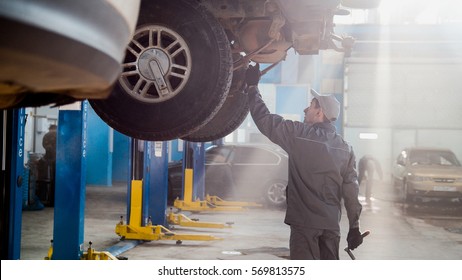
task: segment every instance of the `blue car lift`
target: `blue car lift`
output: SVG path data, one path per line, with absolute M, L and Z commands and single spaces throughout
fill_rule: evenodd
M 20 258 L 21 226 L 22 228 L 22 197 L 23 195 L 22 184 L 24 168 L 24 139 L 26 116 L 24 108 L 11 110 L 2 110 L 1 123 L 2 121 L 2 130 L 1 147 L 2 151 L 1 174 L 2 201 L 1 210 L 1 258 L 13 260 Z
M 83 252 L 83 212 L 85 196 L 85 159 L 86 113 L 88 106 L 88 102 L 83 102 L 80 109 L 73 111 L 60 111 L 59 120 L 57 150 L 56 191 L 54 210 L 54 229 L 52 245 L 49 250 L 46 259 L 65 259 L 69 260 L 84 259 L 111 259 L 111 255 L 105 252 L 97 252 L 90 247 L 87 252 Z M 10 110 L 2 110 L 1 120 L 2 124 L 2 167 L 1 171 L 2 201 L 1 211 L 2 217 L 2 252 L 2 259 L 20 259 L 20 250 L 22 219 L 22 209 L 24 161 L 24 140 L 26 119 L 25 108 Z M 74 176 L 77 170 L 78 176 Z
M 115 232 L 124 240 L 154 241 L 155 240 L 176 240 L 176 244 L 181 244 L 183 240 L 188 240 L 209 241 L 222 239 L 209 235 L 185 234 L 177 234 L 169 230 L 165 215 L 167 204 L 167 187 L 168 185 L 167 172 L 168 163 L 167 146 L 166 142 L 147 142 L 135 139 L 131 139 L 130 179 L 128 193 L 127 223 L 125 223 L 122 216 L 120 222 L 116 225 Z
M 91 247 L 92 243 L 89 243 L 89 248 L 84 251 L 84 220 L 86 176 L 86 166 L 87 124 L 88 101 L 84 101 L 61 107 L 59 111 L 56 150 L 55 200 L 54 207 L 54 217 L 53 238 L 51 246 L 45 259 L 60 260 L 114 260 L 117 258 L 109 252 L 105 251 L 96 251 Z

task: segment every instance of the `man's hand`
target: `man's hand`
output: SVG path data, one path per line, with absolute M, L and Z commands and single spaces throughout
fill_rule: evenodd
M 258 85 L 261 75 L 261 73 L 259 69 L 259 65 L 258 62 L 255 66 L 249 65 L 249 67 L 246 72 L 246 76 L 245 79 L 247 86 L 254 86 Z
M 363 237 L 359 230 L 359 228 L 351 228 L 349 231 L 347 236 L 348 248 L 352 250 L 356 249 L 359 245 L 361 245 L 363 241 Z

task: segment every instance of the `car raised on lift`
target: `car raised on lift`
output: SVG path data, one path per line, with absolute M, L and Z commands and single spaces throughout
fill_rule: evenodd
M 39 61 L 28 65 L 27 51 L 20 56 L 13 57 L 3 49 L 1 58 L 10 57 L 11 66 L 15 60 L 20 61 L 15 72 L 0 71 L 0 94 L 1 108 L 28 106 L 53 102 L 62 103 L 88 98 L 94 110 L 106 123 L 118 131 L 134 138 L 156 141 L 180 138 L 189 141 L 205 142 L 221 138 L 233 131 L 242 123 L 248 112 L 246 96 L 243 92 L 245 71 L 250 61 L 268 64 L 275 64 L 285 59 L 288 50 L 292 48 L 300 55 L 317 55 L 320 50 L 331 49 L 348 52 L 353 44 L 353 38 L 334 35 L 334 16 L 349 14 L 344 8 L 376 8 L 381 0 L 142 0 L 135 32 L 126 49 L 121 74 L 115 82 L 114 62 L 117 66 L 119 55 L 108 60 L 103 55 L 100 59 L 67 44 L 52 44 L 51 54 L 69 58 L 77 65 L 70 70 L 66 67 L 52 67 L 53 72 L 46 71 L 48 66 Z M 34 26 L 48 25 L 56 33 L 70 38 L 91 36 L 81 43 L 93 47 L 93 53 L 118 51 L 108 38 L 125 38 L 127 27 L 117 21 L 117 15 L 113 13 L 102 13 L 103 9 L 90 8 L 95 3 L 103 5 L 105 1 L 55 1 L 38 0 L 41 5 L 39 11 L 56 11 L 55 7 L 70 5 L 84 14 L 87 10 L 89 22 L 80 21 L 81 25 L 67 31 L 68 21 L 51 21 L 47 14 L 35 19 Z M 54 82 L 57 86 L 39 87 L 30 82 L 26 83 L 18 68 L 26 69 L 32 66 L 42 66 L 39 76 L 29 75 L 39 81 L 52 80 L 53 76 L 58 75 Z M 31 46 L 26 51 L 48 50 L 41 34 L 29 32 L 25 41 Z M 34 3 L 26 0 L 6 1 L 0 3 Z M 135 1 L 106 1 L 126 5 Z M 101 37 L 97 36 L 101 30 L 108 31 Z M 10 35 L 18 34 L 17 29 L 11 31 Z M 55 19 L 67 19 L 66 14 Z M 39 46 L 34 41 L 43 42 Z M 71 19 L 77 19 L 69 13 Z

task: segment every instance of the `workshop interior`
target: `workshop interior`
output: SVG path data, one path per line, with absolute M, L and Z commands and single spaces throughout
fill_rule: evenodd
M 462 170 L 444 172 L 431 191 L 408 192 L 409 185 L 418 185 L 440 170 L 403 178 L 396 173 L 412 166 L 404 164 L 408 147 L 435 147 L 450 152 L 459 168 L 462 157 L 462 109 L 459 95 L 462 90 L 462 20 L 461 5 L 455 1 L 305 0 L 216 0 L 46 1 L 0 0 L 0 37 L 1 177 L 2 193 L 1 216 L 1 260 L 41 259 L 52 260 L 120 260 L 144 258 L 186 259 L 191 258 L 220 258 L 203 252 L 214 249 L 224 258 L 267 258 L 288 259 L 288 231 L 283 222 L 286 200 L 288 157 L 286 152 L 262 135 L 250 116 L 245 83 L 245 69 L 258 63 L 263 73 L 258 88 L 271 112 L 294 121 L 303 122 L 304 111 L 312 99 L 311 90 L 335 96 L 340 102 L 340 117 L 335 123 L 336 130 L 354 149 L 357 160 L 372 153 L 380 162 L 383 174 L 380 191 L 394 193 L 400 209 L 421 209 L 429 206 L 408 206 L 412 203 L 433 203 L 440 195 L 448 200 L 443 212 L 455 213 L 454 223 L 460 223 L 462 208 Z M 369 258 L 360 250 L 342 254 L 342 259 Z M 135 255 L 142 247 L 152 249 L 156 243 L 163 253 Z M 272 216 L 280 219 L 272 222 L 281 225 L 261 232 Z M 248 234 L 260 240 L 258 254 L 254 253 L 256 241 L 244 242 Z M 263 243 L 264 237 L 275 244 L 271 251 Z M 250 229 L 239 228 L 255 215 Z M 372 228 L 364 243 L 375 242 Z M 189 253 L 167 253 L 185 247 Z M 456 224 L 445 228 L 460 229 L 462 225 Z M 376 253 L 368 256 L 373 259 L 383 257 Z M 230 242 L 243 242 L 231 249 Z

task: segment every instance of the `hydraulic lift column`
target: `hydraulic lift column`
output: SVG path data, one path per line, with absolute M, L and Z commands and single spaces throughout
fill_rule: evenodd
M 150 219 L 151 224 L 167 226 L 166 216 L 165 213 L 167 206 L 168 178 L 168 161 L 167 142 L 150 142 L 146 141 L 144 145 L 145 154 L 144 159 L 144 163 L 143 189 L 144 197 L 143 195 L 144 214 L 143 219 Z
M 1 215 L 1 259 L 20 259 L 20 250 L 22 219 L 22 199 L 23 195 L 22 182 L 24 167 L 24 138 L 26 117 L 24 108 L 12 110 L 1 110 L 2 131 L 1 140 L 1 184 L 2 192 Z
M 86 139 L 88 102 L 84 100 L 79 107 L 77 102 L 69 106 L 65 106 L 60 109 L 57 134 L 57 144 L 55 190 L 54 220 L 53 239 L 53 250 L 52 259 L 61 260 L 79 260 L 83 254 L 84 227 L 85 190 L 86 168 Z
M 131 139 L 130 155 L 131 159 L 129 164 L 130 172 L 127 206 L 133 202 L 132 197 L 131 199 L 133 183 L 142 182 L 141 216 L 141 226 L 145 226 L 149 223 L 157 225 L 167 226 L 165 215 L 165 211 L 167 206 L 167 193 L 168 179 L 167 175 L 168 161 L 167 142 L 154 142 Z M 131 211 L 132 207 L 128 207 L 127 211 L 128 223 L 130 223 Z

